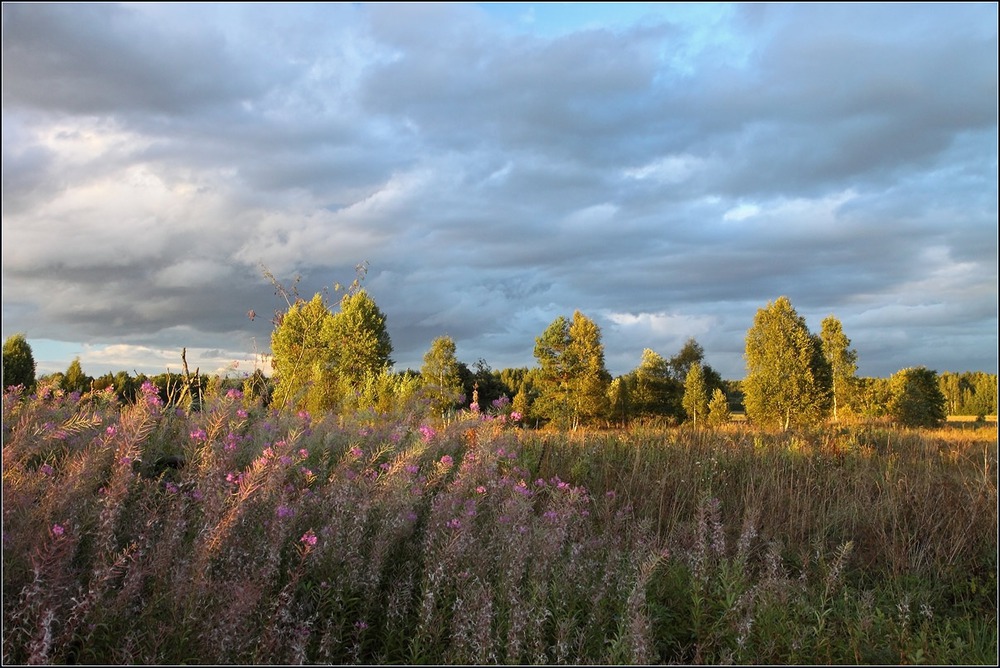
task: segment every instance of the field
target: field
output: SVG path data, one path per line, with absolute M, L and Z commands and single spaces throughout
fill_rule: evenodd
M 558 433 L 532 430 L 466 412 L 445 425 L 429 422 L 415 406 L 394 414 L 316 415 L 271 412 L 233 390 L 192 413 L 165 406 L 150 386 L 135 405 L 118 406 L 112 394 L 3 398 L 3 659 L 5 663 L 173 664 L 178 663 L 546 663 L 995 664 L 997 653 L 997 424 L 919 432 L 867 426 L 767 434 L 737 423 L 714 431 L 680 428 Z

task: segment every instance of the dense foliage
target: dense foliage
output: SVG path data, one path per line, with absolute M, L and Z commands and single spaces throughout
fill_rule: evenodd
M 36 364 L 31 347 L 28 343 L 24 334 L 16 334 L 7 338 L 4 342 L 2 352 L 2 362 L 3 388 L 21 385 L 28 389 L 33 389 L 35 382 Z

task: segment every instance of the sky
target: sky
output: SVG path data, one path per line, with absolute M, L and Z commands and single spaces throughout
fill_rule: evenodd
M 858 355 L 859 375 L 885 377 L 905 367 L 997 373 L 998 8 L 995 3 L 786 4 L 626 3 L 248 3 L 3 3 L 2 84 L 2 335 L 25 334 L 41 374 L 65 370 L 77 356 L 85 373 L 179 371 L 184 347 L 191 370 L 236 375 L 270 367 L 266 359 L 275 310 L 285 306 L 265 272 L 306 298 L 354 280 L 358 264 L 368 263 L 362 284 L 386 316 L 396 370 L 417 369 L 435 337 L 452 336 L 460 360 L 471 366 L 482 358 L 494 369 L 535 366 L 534 341 L 557 317 L 580 311 L 600 326 L 608 370 L 615 376 L 637 368 L 646 347 L 669 359 L 694 337 L 709 364 L 729 380 L 745 377 L 744 340 L 758 310 L 784 295 L 816 334 L 824 317 L 837 316 Z

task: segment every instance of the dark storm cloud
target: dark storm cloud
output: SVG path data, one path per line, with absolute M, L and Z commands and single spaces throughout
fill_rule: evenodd
M 996 6 L 986 5 L 650 5 L 641 19 L 574 23 L 574 6 L 537 13 L 549 26 L 525 28 L 500 7 L 452 4 L 220 4 L 209 5 L 4 4 L 3 48 L 4 331 L 46 339 L 145 346 L 144 351 L 199 346 L 202 361 L 266 349 L 272 311 L 283 304 L 261 272 L 263 267 L 304 296 L 352 279 L 357 262 L 371 263 L 364 284 L 387 315 L 398 367 L 418 368 L 433 337 L 449 334 L 467 364 L 484 357 L 494 367 L 533 365 L 534 340 L 555 317 L 580 309 L 600 324 L 613 373 L 635 367 L 645 346 L 670 357 L 693 335 L 726 377 L 741 378 L 743 337 L 757 309 L 785 294 L 813 326 L 834 312 L 860 352 L 862 372 L 882 376 L 909 365 L 996 370 L 997 164 Z

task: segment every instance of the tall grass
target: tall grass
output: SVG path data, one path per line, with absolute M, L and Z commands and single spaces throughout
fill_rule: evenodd
M 313 415 L 272 412 L 234 392 L 209 398 L 198 414 L 163 406 L 152 388 L 131 405 L 119 406 L 111 395 L 63 396 L 44 390 L 34 397 L 5 394 L 3 408 L 3 658 L 5 663 L 854 663 L 993 663 L 996 657 L 996 430 L 918 433 L 881 429 L 776 436 L 738 428 L 704 432 L 679 429 L 566 434 L 528 431 L 469 415 L 446 426 L 429 423 L 418 409 L 394 414 Z

